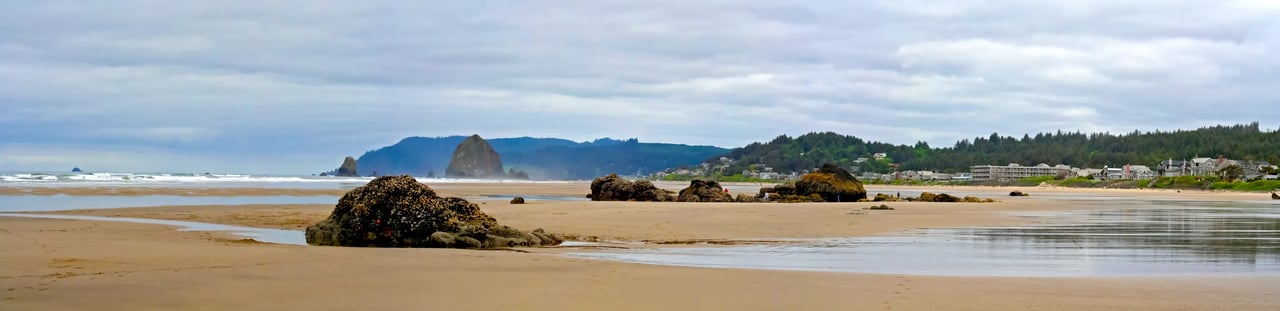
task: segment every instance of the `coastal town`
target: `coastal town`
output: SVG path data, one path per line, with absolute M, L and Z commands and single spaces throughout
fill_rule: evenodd
M 1280 167 L 1267 161 L 1232 159 L 1220 156 L 1215 158 L 1205 157 L 1195 157 L 1187 159 L 1168 159 L 1152 164 L 1118 163 L 1114 166 L 1092 167 L 1074 167 L 1063 164 L 1051 165 L 1044 163 L 1029 165 L 1014 163 L 1003 165 L 973 165 L 968 172 L 943 172 L 928 170 L 895 170 L 887 173 L 867 172 L 862 171 L 862 166 L 852 165 L 846 168 L 864 182 L 915 182 L 970 183 L 979 184 L 1012 182 L 1031 178 L 1048 177 L 1059 179 L 1087 179 L 1099 181 L 1130 180 L 1151 180 L 1162 177 L 1201 176 L 1214 177 L 1225 180 L 1280 180 Z M 679 168 L 656 173 L 649 177 L 655 179 L 671 179 L 670 176 L 709 176 L 728 168 L 735 161 L 726 157 L 721 157 L 718 164 L 705 163 L 693 168 Z M 771 167 L 756 167 L 738 173 L 751 180 L 770 180 L 783 181 L 794 180 L 816 169 L 784 172 L 777 171 Z M 885 159 L 885 153 L 877 153 L 868 158 L 858 158 L 853 162 L 858 164 L 870 161 L 879 161 Z

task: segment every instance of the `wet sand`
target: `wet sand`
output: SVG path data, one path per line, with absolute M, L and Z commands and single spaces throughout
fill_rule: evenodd
M 528 249 L 532 253 L 427 249 L 379 249 L 293 246 L 258 243 L 209 232 L 177 232 L 169 227 L 139 224 L 0 217 L 0 310 L 120 310 L 179 309 L 188 310 L 447 309 L 694 310 L 858 309 L 865 310 L 1273 310 L 1280 306 L 1280 277 L 1036 278 L 943 277 L 669 267 L 559 257 L 566 249 Z M 482 208 L 505 224 L 528 229 L 541 226 L 549 231 L 609 240 L 668 241 L 769 238 L 865 236 L 915 228 L 1014 224 L 1031 220 L 1006 215 L 1011 211 L 1045 211 L 1102 208 L 1097 206 L 1038 198 L 1001 198 L 1001 203 L 889 203 L 896 211 L 863 211 L 870 203 L 820 204 L 705 204 L 537 201 L 513 206 L 501 200 L 481 200 Z M 297 229 L 327 216 L 331 205 L 248 205 L 244 206 L 193 206 L 69 211 L 73 214 L 171 219 L 278 228 Z M 432 185 L 443 195 L 465 196 L 504 194 L 585 195 L 585 184 L 518 185 Z M 1196 196 L 1234 198 L 1207 192 Z M 1111 195 L 1124 192 L 1101 190 Z

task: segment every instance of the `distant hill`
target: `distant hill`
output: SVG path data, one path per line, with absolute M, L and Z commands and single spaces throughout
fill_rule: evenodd
M 589 142 L 577 142 L 555 138 L 518 137 L 490 139 L 486 140 L 500 156 L 505 167 L 527 172 L 534 179 L 588 179 L 615 172 L 620 174 L 649 173 L 675 166 L 696 164 L 707 158 L 726 153 L 727 149 L 709 146 L 696 146 L 654 143 L 641 143 L 634 139 L 624 141 L 604 138 Z M 361 173 L 382 175 L 409 174 L 416 176 L 427 176 L 432 173 L 438 177 L 443 177 L 454 150 L 467 137 L 463 136 L 441 137 L 408 137 L 392 145 L 369 151 L 356 160 Z
M 951 147 L 933 148 L 923 141 L 912 145 L 897 145 L 863 140 L 854 136 L 829 132 L 811 133 L 793 138 L 783 135 L 765 143 L 755 143 L 731 150 L 726 157 L 736 161 L 722 170 L 727 174 L 740 173 L 743 169 L 769 167 L 779 172 L 799 171 L 818 167 L 827 162 L 847 167 L 860 166 L 865 171 L 886 172 L 892 170 L 888 163 L 896 163 L 904 170 L 929 170 L 963 172 L 973 165 L 1002 165 L 1012 163 L 1035 165 L 1041 163 L 1100 168 L 1105 165 L 1114 166 L 1128 164 L 1153 165 L 1165 159 L 1183 159 L 1197 156 L 1269 161 L 1273 163 L 1280 162 L 1280 130 L 1262 131 L 1257 122 L 1249 124 L 1207 127 L 1194 130 L 1135 132 L 1125 134 L 1065 132 L 1044 133 L 1017 138 L 994 133 L 989 136 L 961 140 Z M 874 159 L 875 153 L 883 153 L 887 156 L 882 162 Z M 719 157 L 705 159 L 705 163 L 720 164 Z M 865 162 L 858 162 L 858 158 L 868 158 Z

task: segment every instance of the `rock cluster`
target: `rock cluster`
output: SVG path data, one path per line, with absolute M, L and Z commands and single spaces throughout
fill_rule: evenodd
M 875 205 L 872 206 L 868 209 L 873 210 L 894 210 L 894 208 L 887 206 L 889 205 L 882 204 L 877 206 Z
M 923 192 L 917 197 L 903 197 L 881 193 L 878 193 L 872 198 L 863 201 L 880 202 L 896 202 L 900 201 L 921 202 L 956 202 L 979 203 L 986 203 L 995 202 L 995 200 L 988 198 L 987 199 L 970 196 L 958 197 L 943 193 L 937 194 L 929 192 Z
M 701 180 L 696 179 L 691 181 L 690 186 L 680 191 L 677 198 L 678 202 L 734 202 L 736 201 L 717 181 Z
M 344 195 L 328 218 L 306 228 L 307 244 L 329 246 L 407 247 L 484 248 L 527 246 L 558 245 L 563 239 L 538 229 L 528 233 L 498 224 L 495 219 L 482 212 L 477 205 L 459 198 L 437 196 L 433 190 L 408 175 L 380 177 L 352 190 Z
M 767 201 L 796 202 L 856 202 L 867 197 L 865 187 L 846 170 L 832 164 L 825 164 L 818 171 L 804 175 L 793 185 L 780 185 L 761 189 L 758 196 Z
M 499 178 L 507 175 L 503 168 L 500 156 L 489 143 L 478 135 L 473 135 L 467 138 L 456 147 L 446 171 L 446 177 L 459 178 Z
M 341 166 L 335 171 L 335 176 L 346 177 L 353 177 L 358 176 L 357 164 L 356 160 L 352 157 L 348 156 L 344 160 Z
M 648 181 L 637 181 L 633 182 L 629 180 L 621 178 L 615 174 L 611 174 L 606 176 L 594 179 L 590 187 L 591 193 L 587 196 L 593 201 L 651 201 L 664 202 L 675 201 L 676 197 L 672 191 L 662 189 L 658 188 Z

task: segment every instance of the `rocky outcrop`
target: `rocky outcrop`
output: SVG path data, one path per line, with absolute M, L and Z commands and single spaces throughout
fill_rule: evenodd
M 593 201 L 656 201 L 663 202 L 675 200 L 674 192 L 658 188 L 648 181 L 638 181 L 634 182 L 621 178 L 615 174 L 610 175 L 594 179 L 590 186 L 591 192 L 588 196 Z
M 847 171 L 833 164 L 825 164 L 822 168 L 815 172 L 803 175 L 794 185 L 780 185 L 761 189 L 758 197 L 766 201 L 795 202 L 856 202 L 867 198 L 866 191 L 862 184 Z
M 897 196 L 885 194 L 883 193 L 877 193 L 872 201 L 875 202 L 895 202 L 900 200 L 901 198 Z
M 701 180 L 696 179 L 691 181 L 690 186 L 680 191 L 676 200 L 680 202 L 735 202 L 735 200 L 717 181 Z
M 526 180 L 530 179 L 528 173 L 524 171 L 518 171 L 513 168 L 508 170 L 507 175 L 508 178 L 515 179 Z
M 957 202 L 974 203 L 986 203 L 997 202 L 993 199 L 987 198 L 980 198 L 972 196 L 958 197 L 944 193 L 936 194 L 928 192 L 922 192 L 920 196 L 915 198 L 904 198 L 909 201 L 928 202 L 955 203 Z
M 456 147 L 446 171 L 446 177 L 457 178 L 498 178 L 506 176 L 499 154 L 494 150 L 490 144 L 478 135 L 473 135 L 467 138 Z
M 433 190 L 408 175 L 376 178 L 365 185 L 354 189 L 344 195 L 328 218 L 306 228 L 307 244 L 328 246 L 410 247 L 475 248 L 491 248 L 525 246 L 557 245 L 562 242 L 560 238 L 537 229 L 531 232 L 525 232 L 498 224 L 495 219 L 482 212 L 477 205 L 460 198 L 437 196 Z
M 894 208 L 887 206 L 889 205 L 882 204 L 878 206 L 873 205 L 868 209 L 872 210 L 894 210 Z
M 336 171 L 335 176 L 346 177 L 358 177 L 357 162 L 353 157 L 347 156 L 344 160 L 342 164 Z
M 863 184 L 854 178 L 848 171 L 833 164 L 825 164 L 817 171 L 803 176 L 795 185 L 797 193 L 801 195 L 818 194 L 827 202 L 855 202 L 867 197 Z

